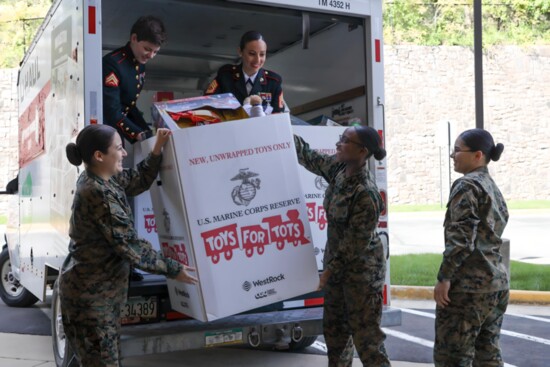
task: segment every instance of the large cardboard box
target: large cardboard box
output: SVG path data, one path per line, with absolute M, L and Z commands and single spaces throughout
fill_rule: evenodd
M 173 134 L 165 149 L 159 180 L 150 189 L 161 250 L 168 256 L 197 269 L 200 285 L 192 286 L 169 280 L 168 287 L 173 308 L 198 320 L 210 321 L 304 294 L 315 290 L 319 280 L 305 202 L 301 184 L 290 122 L 288 113 L 177 130 L 172 124 Z M 141 148 L 142 158 L 152 146 L 154 139 L 149 139 Z

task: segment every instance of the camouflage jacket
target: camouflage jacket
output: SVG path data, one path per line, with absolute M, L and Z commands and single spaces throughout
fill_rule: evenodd
M 451 292 L 468 292 L 477 293 L 492 292 L 508 289 L 507 271 L 501 257 L 502 234 L 507 223 L 509 215 L 503 196 L 488 172 L 487 167 L 483 167 L 467 174 L 455 181 L 452 186 L 444 223 L 445 249 L 441 266 L 438 275 L 438 280 L 446 279 L 451 281 Z
M 324 206 L 327 216 L 328 227 L 327 232 L 327 242 L 323 259 L 324 267 L 332 272 L 330 282 L 366 282 L 370 292 L 381 292 L 384 284 L 386 263 L 382 242 L 377 233 L 377 228 L 379 216 L 384 207 L 379 191 L 366 168 L 351 177 L 345 177 L 345 164 L 337 162 L 335 155 L 329 156 L 311 150 L 306 142 L 299 137 L 295 136 L 295 141 L 299 163 L 311 172 L 321 176 L 330 184 L 325 193 Z
M 82 173 L 77 182 L 77 187 L 73 202 L 69 233 L 70 237 L 69 254 L 62 267 L 61 283 L 65 283 L 62 289 L 72 289 L 71 284 L 77 289 L 78 298 L 91 301 L 102 298 L 122 302 L 126 300 L 130 265 L 151 273 L 155 273 L 175 277 L 182 268 L 180 264 L 155 251 L 148 241 L 138 238 L 135 228 L 130 206 L 126 197 L 137 195 L 147 190 L 155 180 L 161 163 L 161 157 L 150 154 L 145 160 L 138 164 L 137 169 L 128 169 L 106 181 L 87 170 Z

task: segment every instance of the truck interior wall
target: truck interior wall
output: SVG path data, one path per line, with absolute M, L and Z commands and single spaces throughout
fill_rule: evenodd
M 285 100 L 291 108 L 308 103 L 365 85 L 365 44 L 363 27 L 360 26 L 352 30 L 348 30 L 348 23 L 339 23 L 334 26 L 311 37 L 308 49 L 303 49 L 301 43 L 292 46 L 268 59 L 266 65 L 276 71 L 283 76 L 283 83 Z M 299 115 L 303 120 L 308 120 L 322 114 L 335 118 L 339 117 L 335 109 L 341 107 L 339 103 Z M 346 105 L 353 105 L 354 114 L 361 118 L 363 122 L 366 116 L 366 105 L 365 98 L 355 98 L 346 102 Z
M 254 29 L 263 34 L 268 44 L 268 55 L 265 67 L 282 75 L 285 100 L 291 108 L 315 101 L 365 85 L 365 50 L 364 29 L 360 19 L 343 17 L 337 18 L 321 14 L 310 13 L 311 35 L 308 49 L 302 49 L 302 13 L 298 11 L 216 1 L 177 1 L 165 0 L 157 2 L 146 0 L 136 1 L 130 16 L 122 18 L 114 15 L 128 11 L 121 0 L 102 3 L 103 54 L 125 44 L 128 39 L 131 26 L 140 15 L 153 14 L 162 18 L 168 30 L 168 40 L 157 57 L 148 63 L 145 87 L 137 104 L 148 121 L 155 91 L 172 91 L 176 99 L 201 95 L 221 65 L 239 63 L 237 48 L 241 35 L 248 30 Z M 366 121 L 366 98 L 356 96 L 348 100 L 336 102 L 298 116 L 306 120 L 323 114 L 336 119 L 356 117 L 362 122 Z M 353 111 L 352 115 L 338 115 L 343 109 Z

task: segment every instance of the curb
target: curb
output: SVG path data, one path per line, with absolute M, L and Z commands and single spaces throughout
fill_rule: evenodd
M 428 286 L 391 286 L 391 297 L 399 299 L 420 300 L 433 300 L 433 293 L 434 287 Z M 509 304 L 535 304 L 550 305 L 550 292 L 536 291 L 510 290 L 510 295 Z

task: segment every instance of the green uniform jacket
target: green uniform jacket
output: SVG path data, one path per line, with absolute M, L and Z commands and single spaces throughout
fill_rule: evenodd
M 148 241 L 138 238 L 133 222 L 131 209 L 127 200 L 127 195 L 132 196 L 137 195 L 147 190 L 156 178 L 161 162 L 161 156 L 150 155 L 138 165 L 137 170 L 127 169 L 106 182 L 86 169 L 79 177 L 73 203 L 69 234 L 71 239 L 69 247 L 69 253 L 62 267 L 61 278 L 61 290 L 64 297 L 92 304 L 125 302 L 127 296 L 130 265 L 151 273 L 155 273 L 175 277 L 183 267 L 179 263 L 162 255 L 154 250 Z
M 327 232 L 327 242 L 324 255 L 324 267 L 332 272 L 329 282 L 363 282 L 367 284 L 368 292 L 377 293 L 382 291 L 385 278 L 386 261 L 382 242 L 377 232 L 379 216 L 384 208 L 383 202 L 378 189 L 366 168 L 352 177 L 345 177 L 345 164 L 337 162 L 335 155 L 329 156 L 311 150 L 306 142 L 299 137 L 295 136 L 295 141 L 299 163 L 312 173 L 322 176 L 329 184 L 325 193 L 324 206 L 327 216 L 328 227 Z
M 502 241 L 501 237 L 508 220 L 509 216 L 505 201 L 500 191 L 488 172 L 487 167 L 482 167 L 467 174 L 455 181 L 452 186 L 444 223 L 445 245 L 444 257 L 438 275 L 438 280 L 451 280 L 451 292 L 464 292 L 481 293 L 505 290 L 509 288 L 506 268 L 502 261 L 501 249 Z

